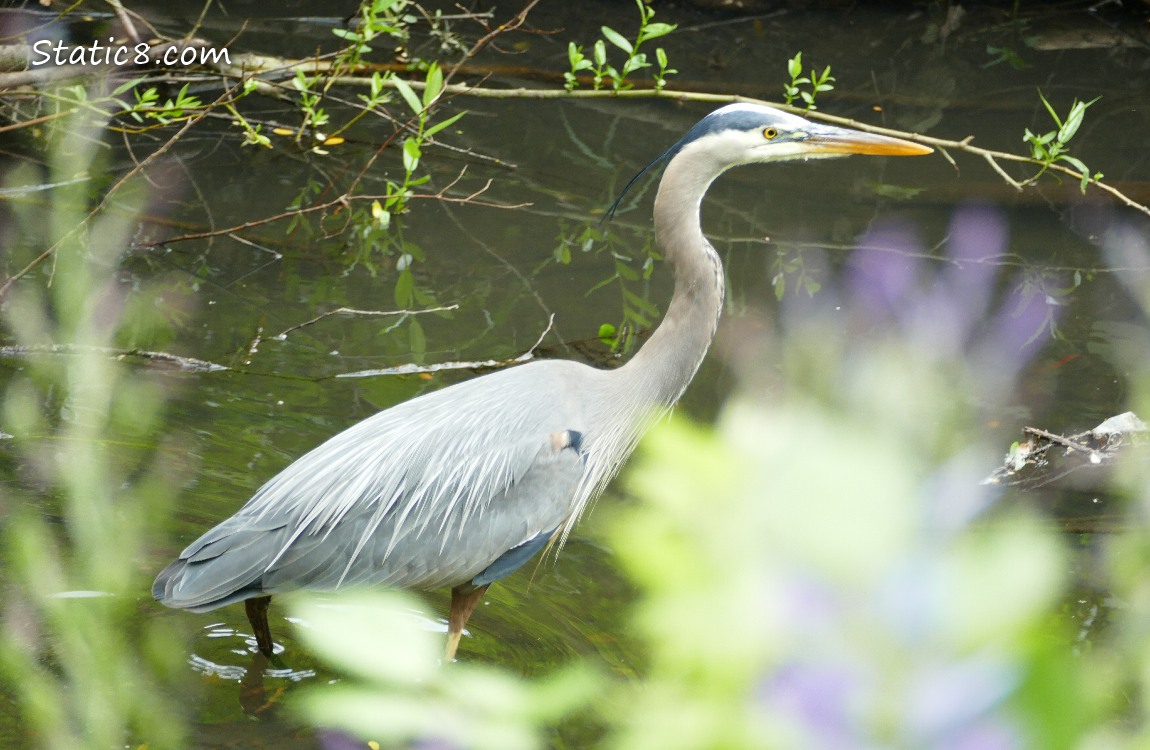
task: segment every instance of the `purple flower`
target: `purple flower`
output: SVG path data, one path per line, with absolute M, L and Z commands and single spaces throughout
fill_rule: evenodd
M 860 750 L 858 728 L 856 723 L 857 703 L 864 679 L 841 665 L 828 663 L 792 662 L 781 666 L 766 682 L 760 691 L 761 698 L 775 714 L 790 717 L 814 739 L 820 748 Z

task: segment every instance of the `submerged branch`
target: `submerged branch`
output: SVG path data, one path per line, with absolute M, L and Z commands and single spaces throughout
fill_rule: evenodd
M 1091 430 L 1068 436 L 1059 435 L 1036 427 L 1026 427 L 1023 432 L 1028 436 L 1025 442 L 1015 443 L 1005 457 L 1003 465 L 995 470 L 984 480 L 983 484 L 1009 486 L 1033 490 L 1066 481 L 1069 476 L 1083 474 L 1076 479 L 1079 486 L 1091 486 L 1092 482 L 1085 477 L 1091 472 L 1108 467 L 1123 459 L 1148 460 L 1145 451 L 1147 427 L 1133 412 L 1127 412 L 1109 418 Z
M 68 356 L 96 353 L 118 360 L 138 359 L 169 366 L 184 372 L 206 373 L 225 372 L 257 374 L 262 376 L 317 381 L 334 379 L 421 374 L 458 370 L 474 370 L 497 369 L 525 363 L 536 358 L 535 352 L 552 330 L 555 316 L 551 314 L 547 325 L 534 344 L 520 355 L 504 359 L 451 361 L 425 365 L 408 363 L 391 367 L 339 373 L 310 378 L 276 372 L 266 373 L 231 367 L 202 359 L 165 352 L 107 347 L 64 344 L 12 345 L 0 346 L 0 359 L 18 359 L 41 355 Z M 458 310 L 457 304 L 441 307 L 418 310 L 379 311 L 339 308 L 288 329 L 272 338 L 283 339 L 289 333 L 319 321 L 326 317 L 339 314 L 378 316 L 410 315 Z
M 0 346 L 0 358 L 20 359 L 38 355 L 75 355 L 95 352 L 116 360 L 137 359 L 173 366 L 180 371 L 193 372 L 215 372 L 226 371 L 232 368 L 206 360 L 164 352 L 135 349 L 119 349 L 110 347 L 61 344 L 45 344 L 41 345 L 10 345 Z

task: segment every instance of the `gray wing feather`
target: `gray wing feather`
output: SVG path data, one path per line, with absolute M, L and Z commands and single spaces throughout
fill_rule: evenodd
M 304 587 L 326 589 L 372 584 L 429 589 L 468 581 L 509 550 L 558 527 L 570 517 L 578 490 L 586 481 L 587 462 L 578 445 L 566 445 L 555 436 L 585 430 L 577 385 L 595 370 L 567 362 L 540 362 L 496 373 L 408 401 L 357 424 L 308 453 L 263 486 L 241 510 L 194 542 L 158 577 L 152 593 L 167 605 L 202 611 L 251 596 Z

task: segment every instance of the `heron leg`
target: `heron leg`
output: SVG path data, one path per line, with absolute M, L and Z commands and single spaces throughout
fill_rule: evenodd
M 271 705 L 267 698 L 264 677 L 264 673 L 269 664 L 269 660 L 264 654 L 257 652 L 251 656 L 251 661 L 240 682 L 239 702 L 244 713 L 251 715 L 257 715 L 267 709 Z
M 469 584 L 465 584 L 452 588 L 452 594 L 448 633 L 445 654 L 445 661 L 453 661 L 460 642 L 463 630 L 470 616 L 490 585 L 483 585 L 476 587 Z
M 256 639 L 258 651 L 270 660 L 273 656 L 273 644 L 267 613 L 271 600 L 271 595 L 251 598 L 245 600 L 245 609 Z

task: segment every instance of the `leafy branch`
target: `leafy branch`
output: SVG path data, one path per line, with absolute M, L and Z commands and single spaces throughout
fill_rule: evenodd
M 674 24 L 651 22 L 656 12 L 641 0 L 635 0 L 640 16 L 640 26 L 634 42 L 630 41 L 624 35 L 605 25 L 600 28 L 604 38 L 595 42 L 591 59 L 585 56 L 582 47 L 570 41 L 568 47 L 568 57 L 570 68 L 564 75 L 566 91 L 572 91 L 579 85 L 578 74 L 582 71 L 590 71 L 593 75 L 593 88 L 598 91 L 606 80 L 610 82 L 612 90 L 617 92 L 634 88 L 627 80 L 628 76 L 641 69 L 652 67 L 646 53 L 638 51 L 644 43 L 669 34 L 678 27 Z M 666 77 L 678 71 L 669 67 L 669 60 L 664 49 L 660 47 L 655 50 L 658 71 L 653 75 L 655 91 L 666 87 Z M 628 57 L 618 70 L 608 62 L 606 41 L 623 52 Z
M 1030 185 L 1029 181 L 1018 181 L 1002 168 L 1002 162 L 1011 162 L 1035 165 L 1080 180 L 1085 176 L 1083 172 L 1062 164 L 1067 159 L 1057 159 L 1048 165 L 1033 156 L 982 148 L 972 144 L 974 135 L 959 140 L 940 138 L 875 125 L 783 103 L 736 95 L 669 89 L 587 90 L 573 90 L 530 88 L 492 88 L 462 84 L 446 84 L 441 92 L 442 96 L 466 96 L 490 99 L 589 99 L 606 98 L 665 99 L 680 103 L 688 102 L 718 104 L 743 102 L 762 104 L 806 116 L 812 119 L 874 133 L 907 139 L 936 148 L 946 160 L 958 168 L 950 152 L 964 152 L 983 159 L 1005 182 L 1020 191 Z M 1150 207 L 1134 200 L 1113 186 L 1093 177 L 1088 177 L 1088 182 L 1128 206 L 1150 216 Z M 363 85 L 363 79 L 348 78 L 340 82 L 352 85 Z M 417 90 L 422 84 L 411 80 L 410 85 Z
M 1069 164 L 1080 173 L 1080 189 L 1084 195 L 1088 183 L 1092 181 L 1096 182 L 1104 176 L 1100 171 L 1092 175 L 1086 165 L 1079 159 L 1069 155 L 1067 144 L 1080 128 L 1087 108 L 1096 102 L 1100 96 L 1086 103 L 1075 99 L 1065 120 L 1060 119 L 1053 107 L 1039 90 L 1038 95 L 1046 109 L 1058 127 L 1056 131 L 1049 131 L 1041 135 L 1036 135 L 1027 128 L 1024 133 L 1023 140 L 1030 145 L 1033 158 L 1043 166 L 1038 173 L 1023 184 L 1033 184 L 1057 161 L 1063 161 Z
M 807 104 L 804 111 L 809 112 L 816 109 L 815 100 L 818 93 L 833 90 L 832 83 L 836 80 L 831 74 L 831 68 L 828 64 L 820 74 L 815 68 L 811 68 L 807 76 L 802 76 L 802 53 L 798 52 L 794 57 L 788 60 L 788 72 L 791 77 L 790 83 L 784 86 L 784 97 L 786 105 L 792 105 L 796 99 L 800 99 Z M 810 90 L 803 90 L 806 86 Z
M 408 28 L 416 17 L 404 14 L 410 4 L 410 0 L 371 0 L 362 3 L 357 15 L 359 23 L 348 29 L 340 28 L 332 29 L 332 33 L 348 43 L 337 59 L 339 63 L 352 67 L 360 65 L 362 56 L 372 51 L 371 45 L 378 36 L 385 36 L 405 43 L 409 36 Z

